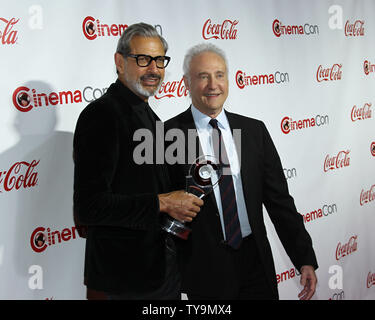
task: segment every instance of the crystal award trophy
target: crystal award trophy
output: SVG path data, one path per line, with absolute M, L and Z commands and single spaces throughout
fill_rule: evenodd
M 212 156 L 201 156 L 195 160 L 195 161 L 190 167 L 188 175 L 186 177 L 186 192 L 191 193 L 200 198 L 202 198 L 211 192 L 218 183 L 222 175 L 223 170 L 222 166 L 216 158 Z M 182 222 L 174 219 L 168 215 L 165 215 L 165 218 L 162 223 L 162 229 L 165 231 L 185 240 L 187 239 L 191 231 L 191 229 Z

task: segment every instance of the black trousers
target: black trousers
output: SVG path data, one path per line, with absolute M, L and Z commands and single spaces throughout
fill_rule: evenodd
M 177 264 L 176 255 L 176 249 L 174 241 L 171 235 L 168 234 L 165 239 L 166 261 L 166 275 L 162 286 L 157 289 L 153 291 L 143 293 L 139 293 L 125 292 L 117 294 L 107 293 L 108 299 L 111 300 L 181 300 L 181 285 L 180 276 Z
M 237 250 L 227 247 L 232 257 L 235 271 L 235 283 L 232 284 L 238 288 L 236 295 L 231 298 L 233 300 L 273 300 L 277 299 L 268 282 L 262 266 L 254 238 L 251 235 L 243 239 L 242 243 L 239 249 Z M 220 300 L 221 295 L 209 297 L 200 295 L 195 293 L 188 293 L 187 295 L 189 300 Z

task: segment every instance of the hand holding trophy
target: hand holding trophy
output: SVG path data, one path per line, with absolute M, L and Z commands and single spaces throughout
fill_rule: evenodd
M 201 199 L 212 191 L 214 187 L 218 184 L 223 172 L 222 166 L 216 158 L 212 156 L 201 156 L 195 160 L 195 162 L 190 166 L 189 173 L 186 177 L 186 186 L 185 191 L 194 195 Z M 162 229 L 165 231 L 185 240 L 187 239 L 191 231 L 191 229 L 182 222 L 165 215 L 165 218 L 162 223 Z

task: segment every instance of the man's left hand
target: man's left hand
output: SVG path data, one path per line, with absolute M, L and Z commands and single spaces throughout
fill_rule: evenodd
M 307 265 L 301 267 L 301 275 L 300 284 L 304 287 L 302 291 L 300 292 L 298 296 L 300 300 L 310 300 L 311 298 L 314 294 L 316 289 L 317 279 L 313 266 Z

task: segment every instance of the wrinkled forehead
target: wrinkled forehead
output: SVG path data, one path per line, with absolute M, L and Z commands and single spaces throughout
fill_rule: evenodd
M 131 53 L 134 54 L 143 54 L 153 56 L 161 56 L 165 55 L 165 53 L 163 45 L 161 41 L 158 37 L 147 37 L 135 36 L 131 39 L 130 43 Z
M 225 60 L 219 55 L 217 53 L 209 51 L 205 51 L 194 56 L 191 61 L 190 66 L 190 71 L 193 73 L 200 73 L 204 72 L 211 73 L 222 72 L 227 73 L 227 68 Z

